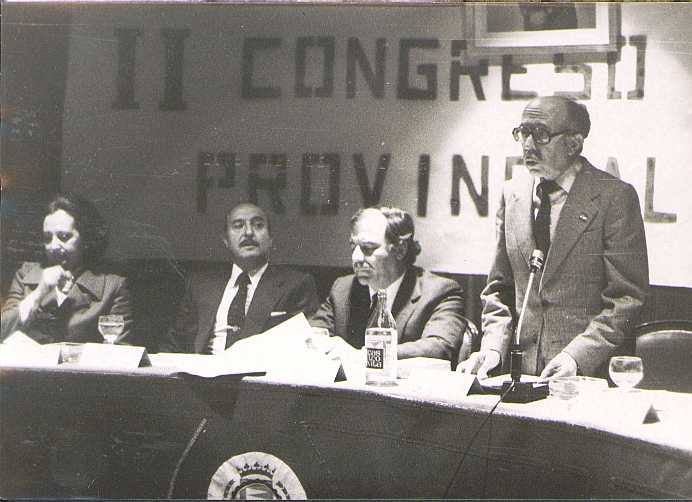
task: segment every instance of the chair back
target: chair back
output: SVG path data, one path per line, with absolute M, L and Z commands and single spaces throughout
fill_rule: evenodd
M 637 327 L 635 331 L 636 343 L 635 354 L 642 358 L 644 369 L 644 378 L 638 387 L 649 389 L 662 389 L 680 392 L 692 392 L 692 321 L 686 320 L 672 320 L 670 321 L 656 321 L 643 324 Z

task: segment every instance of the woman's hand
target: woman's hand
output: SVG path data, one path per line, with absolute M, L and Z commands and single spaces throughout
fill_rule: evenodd
M 40 281 L 36 289 L 29 294 L 26 298 L 19 303 L 19 318 L 21 324 L 26 324 L 31 320 L 38 309 L 41 301 L 53 288 L 57 287 L 66 294 L 74 282 L 74 276 L 69 270 L 65 270 L 61 265 L 57 265 L 43 269 Z
M 41 277 L 37 289 L 38 301 L 46 295 L 55 287 L 62 290 L 67 285 L 71 285 L 74 281 L 74 276 L 69 270 L 65 270 L 60 264 L 43 269 Z

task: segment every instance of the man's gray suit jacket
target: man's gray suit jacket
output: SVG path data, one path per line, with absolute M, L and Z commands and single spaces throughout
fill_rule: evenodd
M 538 374 L 551 359 L 563 350 L 573 357 L 581 374 L 594 376 L 635 325 L 648 291 L 648 262 L 644 229 L 638 197 L 632 186 L 597 168 L 581 157 L 582 165 L 560 214 L 542 274 L 535 281 L 528 306 L 521 336 L 521 345 L 524 351 L 523 369 L 525 373 Z M 497 217 L 497 245 L 487 284 L 481 295 L 483 334 L 481 348 L 499 350 L 506 365 L 507 353 L 516 320 L 525 296 L 529 273 L 529 259 L 536 246 L 532 232 L 533 177 L 523 173 L 506 183 Z
M 455 281 L 435 275 L 417 267 L 411 267 L 405 274 L 392 307 L 392 314 L 395 319 L 400 344 L 410 342 L 416 344 L 416 355 L 455 361 L 461 351 L 464 359 L 471 350 L 472 336 L 464 336 L 469 321 L 463 316 L 464 308 L 461 288 Z M 352 274 L 337 279 L 334 283 L 327 299 L 310 320 L 311 325 L 328 329 L 331 335 L 340 337 L 358 349 L 363 346 L 363 334 L 354 332 L 352 322 L 352 308 L 368 308 L 369 295 L 367 286 L 361 285 Z M 357 298 L 364 296 L 366 302 L 359 302 Z M 465 345 L 462 350 L 462 340 Z

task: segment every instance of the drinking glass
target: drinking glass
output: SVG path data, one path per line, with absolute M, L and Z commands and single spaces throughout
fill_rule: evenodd
M 60 362 L 70 364 L 78 363 L 81 353 L 82 349 L 82 345 L 78 343 L 62 342 L 60 345 Z
M 121 315 L 101 315 L 98 320 L 98 330 L 103 337 L 106 344 L 114 344 L 119 336 L 121 335 L 124 329 L 124 317 Z
M 611 379 L 618 387 L 626 389 L 632 389 L 643 379 L 643 364 L 641 358 L 632 356 L 617 356 L 610 359 L 609 368 L 609 374 Z

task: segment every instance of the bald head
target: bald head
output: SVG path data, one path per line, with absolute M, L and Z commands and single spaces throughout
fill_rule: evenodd
M 584 138 L 588 135 L 590 128 L 590 120 L 586 108 L 572 100 L 561 96 L 550 96 L 537 98 L 529 102 L 523 111 L 521 125 L 514 131 L 515 137 L 522 145 L 524 164 L 534 177 L 554 180 L 577 162 L 582 150 Z
M 567 130 L 573 132 L 581 134 L 583 138 L 587 137 L 590 131 L 590 120 L 588 112 L 585 106 L 580 104 L 573 100 L 562 96 L 547 96 L 537 98 L 529 102 L 523 111 L 522 121 L 544 121 L 551 131 Z

